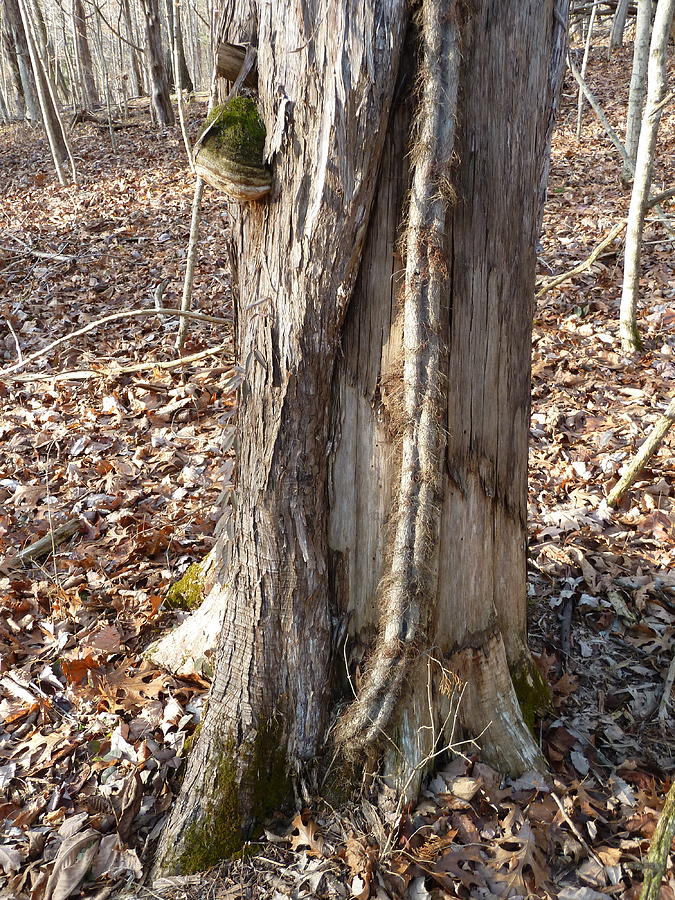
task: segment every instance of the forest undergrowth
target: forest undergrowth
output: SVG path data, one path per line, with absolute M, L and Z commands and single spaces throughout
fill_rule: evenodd
M 322 804 L 276 826 L 244 859 L 204 876 L 140 887 L 159 828 L 176 792 L 185 742 L 198 724 L 208 682 L 201 671 L 177 680 L 143 661 L 143 647 L 186 614 L 165 604 L 167 588 L 208 551 L 232 475 L 231 439 L 236 371 L 228 325 L 191 321 L 184 353 L 194 360 L 173 367 L 176 321 L 153 313 L 159 293 L 162 307 L 179 306 L 193 191 L 178 130 L 158 135 L 141 103 L 111 145 L 108 131 L 85 123 L 72 132 L 81 184 L 63 189 L 55 180 L 44 137 L 22 125 L 0 129 L 0 555 L 0 897 L 15 900 L 116 896 L 141 897 L 479 897 L 536 896 L 585 899 L 637 896 L 645 853 L 674 770 L 675 575 L 673 571 L 675 466 L 670 436 L 616 512 L 603 509 L 602 500 L 672 396 L 675 379 L 675 242 L 656 221 L 646 227 L 639 321 L 646 349 L 633 359 L 620 354 L 618 332 L 623 250 L 618 240 L 585 272 L 538 298 L 535 318 L 531 444 L 529 581 L 532 649 L 552 689 L 552 704 L 535 726 L 554 777 L 550 785 L 534 774 L 504 782 L 475 755 L 450 762 L 431 780 L 418 805 L 397 819 L 395 806 L 360 804 L 338 814 Z M 629 195 L 619 184 L 619 159 L 588 109 L 580 143 L 575 139 L 576 91 L 567 76 L 556 134 L 539 260 L 539 277 L 562 273 L 584 259 L 628 209 Z M 227 200 L 209 190 L 204 205 L 193 307 L 221 319 L 232 313 L 222 231 L 227 228 Z M 615 128 L 622 133 L 631 57 L 630 43 L 609 58 L 600 44 L 592 52 L 587 76 Z M 675 117 L 671 106 L 662 117 L 654 192 L 675 183 Z M 114 320 L 29 361 L 51 342 L 110 314 L 138 309 L 149 315 Z M 33 552 L 33 543 L 63 525 L 64 541 Z M 669 868 L 660 897 L 675 898 L 675 870 Z M 391 855 L 377 856 L 393 827 L 400 830 Z M 204 106 L 193 102 L 189 112 L 195 128 Z

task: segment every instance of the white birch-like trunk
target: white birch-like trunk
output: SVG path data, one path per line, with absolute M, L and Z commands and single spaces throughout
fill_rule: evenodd
M 637 325 L 637 307 L 639 296 L 640 258 L 646 206 L 648 202 L 659 123 L 667 90 L 667 48 L 675 4 L 675 0 L 658 0 L 651 37 L 647 78 L 647 97 L 643 113 L 636 159 L 636 164 L 627 225 L 623 283 L 620 310 L 620 336 L 622 350 L 626 353 L 634 353 L 642 347 Z
M 653 13 L 653 0 L 637 0 L 638 5 L 637 9 L 636 30 L 633 51 L 633 59 L 627 111 L 625 150 L 634 168 L 635 166 L 644 99 L 646 90 L 646 81 Z M 632 183 L 633 173 L 624 165 L 622 179 L 625 184 Z
M 581 70 L 581 77 L 585 80 L 590 52 L 593 29 L 597 11 L 597 7 L 594 3 L 590 16 L 586 38 Z M 581 135 L 582 119 L 583 115 L 584 95 L 580 85 L 578 91 L 577 118 L 576 137 L 579 142 Z
M 232 517 L 233 539 L 219 539 L 213 554 L 228 548 L 213 588 L 225 611 L 208 711 L 189 760 L 183 786 L 159 847 L 156 872 L 195 871 L 228 854 L 288 795 L 290 775 L 300 795 L 316 788 L 315 775 L 336 748 L 343 766 L 353 748 L 326 742 L 335 703 L 349 698 L 348 675 L 359 692 L 357 670 L 376 665 L 391 613 L 402 645 L 395 677 L 361 698 L 367 715 L 375 709 L 377 726 L 354 735 L 374 768 L 402 793 L 414 793 L 428 757 L 452 735 L 444 726 L 452 680 L 464 685 L 459 717 L 467 735 L 481 737 L 484 754 L 505 771 L 518 772 L 542 764 L 536 743 L 523 722 L 515 692 L 531 701 L 533 674 L 526 645 L 526 502 L 530 340 L 535 260 L 553 103 L 560 77 L 567 5 L 548 0 L 478 0 L 469 7 L 446 3 L 447 20 L 435 21 L 436 0 L 424 0 L 413 25 L 408 0 L 306 0 L 305 4 L 240 0 L 227 8 L 219 41 L 257 45 L 260 107 L 268 130 L 274 179 L 269 200 L 235 208 L 232 228 L 238 357 L 245 375 L 240 393 L 238 470 Z M 451 64 L 451 26 L 458 29 L 461 51 L 457 73 Z M 430 105 L 417 129 L 412 127 L 420 97 Z M 395 603 L 381 587 L 383 581 L 395 584 Z

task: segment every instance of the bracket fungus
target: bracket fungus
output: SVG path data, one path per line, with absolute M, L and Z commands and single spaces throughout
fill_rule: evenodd
M 233 198 L 242 201 L 256 200 L 267 194 L 271 187 L 271 174 L 263 159 L 266 131 L 255 101 L 249 97 L 237 96 L 213 109 L 207 119 L 206 126 L 197 144 L 195 159 L 195 171 L 208 183 Z

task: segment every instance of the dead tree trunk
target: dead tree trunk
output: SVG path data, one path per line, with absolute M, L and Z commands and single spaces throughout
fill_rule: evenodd
M 245 376 L 240 392 L 238 481 L 233 534 L 215 581 L 225 612 L 210 706 L 159 849 L 156 872 L 194 871 L 226 855 L 288 793 L 289 777 L 308 791 L 326 748 L 326 729 L 358 666 L 364 673 L 356 702 L 342 709 L 333 750 L 344 760 L 358 756 L 401 792 L 414 794 L 430 757 L 452 737 L 446 721 L 451 683 L 464 684 L 459 715 L 467 735 L 480 738 L 486 756 L 505 771 L 518 772 L 543 764 L 518 704 L 532 712 L 538 687 L 525 642 L 525 542 L 530 340 L 535 258 L 553 103 L 561 71 L 567 5 L 548 0 L 479 0 L 470 6 L 425 0 L 413 22 L 407 0 L 338 0 L 327 17 L 321 1 L 264 3 L 256 1 L 260 106 L 272 145 L 274 182 L 269 201 L 240 207 L 231 230 L 236 250 L 237 345 Z M 236 44 L 249 38 L 249 0 L 235 3 L 221 39 Z
M 169 55 L 172 87 L 176 90 L 178 83 L 185 91 L 192 92 L 193 82 L 188 69 L 185 54 L 181 18 L 180 14 L 175 17 L 174 6 L 174 0 L 166 0 L 166 7 L 169 35 L 174 37 L 170 43 L 172 50 Z M 180 71 L 176 73 L 176 64 Z
M 162 127 L 174 124 L 174 114 L 170 99 L 168 78 L 163 55 L 161 39 L 161 29 L 159 15 L 159 0 L 142 0 L 145 21 L 146 39 L 146 57 L 149 76 L 152 108 L 158 124 Z
M 92 109 L 98 106 L 99 101 L 94 78 L 91 54 L 87 34 L 86 22 L 82 0 L 72 0 L 73 39 L 78 76 L 83 100 L 86 108 Z

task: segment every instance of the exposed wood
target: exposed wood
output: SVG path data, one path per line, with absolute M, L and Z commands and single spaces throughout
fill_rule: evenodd
M 217 49 L 216 60 L 216 70 L 218 76 L 233 82 L 237 79 L 243 65 L 246 54 L 246 47 L 239 45 L 225 42 L 220 44 Z M 253 68 L 246 76 L 243 84 L 248 88 L 256 90 L 258 82 L 257 68 Z

